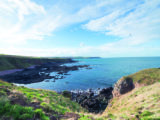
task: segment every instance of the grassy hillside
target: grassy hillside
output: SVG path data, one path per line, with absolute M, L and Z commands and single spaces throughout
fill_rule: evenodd
M 103 119 L 107 119 L 112 118 L 110 119 L 115 119 L 119 120 L 120 119 L 133 120 L 137 119 L 144 120 L 160 120 L 160 83 L 155 83 L 155 84 L 134 89 L 134 90 L 126 94 L 121 96 L 122 97 L 114 98 L 103 114 Z
M 114 97 L 111 102 L 109 106 L 108 106 L 103 114 L 103 119 L 115 119 L 119 120 L 120 119 L 133 120 L 137 119 L 138 120 L 160 120 L 160 69 L 158 68 L 153 68 L 151 69 L 146 69 L 122 78 L 118 81 L 118 82 L 122 81 L 126 79 L 132 79 L 134 83 L 136 83 L 140 84 L 140 86 L 129 92 L 119 97 Z
M 67 115 L 79 115 L 75 113 L 82 113 L 86 111 L 86 110 L 80 107 L 77 103 L 70 101 L 70 99 L 62 96 L 53 91 L 38 89 L 31 89 L 23 87 L 19 87 L 12 84 L 6 82 L 0 81 L 0 120 L 23 120 L 32 119 L 48 120 L 52 119 L 54 117 L 59 118 L 63 118 L 63 119 L 67 118 Z
M 0 71 L 4 70 L 17 69 L 24 68 L 28 67 L 32 65 L 37 65 L 47 62 L 65 62 L 69 61 L 69 59 L 61 58 L 48 58 L 32 57 L 18 56 L 6 55 L 0 55 Z
M 145 85 L 150 85 L 156 82 L 160 82 L 160 68 L 152 68 L 150 69 L 146 69 L 130 75 L 123 77 L 124 79 L 129 78 L 131 78 L 135 84 L 136 83 L 137 83 Z

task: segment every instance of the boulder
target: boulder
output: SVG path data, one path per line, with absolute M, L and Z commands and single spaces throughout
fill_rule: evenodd
M 128 77 L 123 77 L 115 84 L 112 94 L 113 92 L 113 97 L 117 97 L 130 91 L 133 89 L 134 89 L 135 86 L 133 82 L 132 78 Z

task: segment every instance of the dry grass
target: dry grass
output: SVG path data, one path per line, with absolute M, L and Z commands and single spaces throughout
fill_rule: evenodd
M 103 118 L 108 118 L 111 116 L 112 119 L 121 119 L 119 118 L 128 119 L 134 119 L 138 118 L 147 120 L 148 119 L 160 119 L 160 83 L 155 83 L 155 84 L 148 86 L 143 87 L 134 89 L 134 90 L 118 98 L 114 98 L 111 103 L 111 104 L 106 110 L 103 114 Z

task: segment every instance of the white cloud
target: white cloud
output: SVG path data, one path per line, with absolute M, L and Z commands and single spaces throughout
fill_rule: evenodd
M 160 7 L 157 6 L 160 4 L 160 2 L 156 0 L 148 1 L 149 0 L 143 1 L 145 2 L 135 6 L 132 6 L 134 7 L 124 9 L 120 7 L 119 8 L 117 11 L 113 11 L 105 16 L 94 20 L 89 21 L 89 23 L 85 24 L 84 27 L 89 30 L 94 31 L 104 32 L 107 35 L 111 35 L 121 37 L 123 40 L 117 42 L 119 43 L 127 45 L 138 45 L 147 41 L 158 39 L 160 38 L 160 34 L 157 32 L 160 31 Z M 114 44 L 116 43 L 111 43 Z
M 45 14 L 45 10 L 44 10 L 43 6 L 36 4 L 33 2 L 29 0 L 1 0 L 0 3 L 0 42 L 5 43 L 14 44 L 21 43 L 19 44 L 26 42 L 26 40 L 31 39 L 39 38 L 35 36 L 40 32 L 42 31 L 39 29 L 32 29 L 32 28 L 36 23 L 36 22 L 40 20 L 38 18 L 40 15 Z M 27 16 L 32 16 L 33 20 L 32 20 Z M 37 19 L 34 18 L 36 18 L 37 16 Z M 33 25 L 32 23 L 33 21 Z
M 58 1 L 49 8 L 45 9 L 44 6 L 40 5 L 36 3 L 31 0 L 1 0 L 0 3 L 0 42 L 14 45 L 15 44 L 21 44 L 26 43 L 27 40 L 43 40 L 45 36 L 53 35 L 52 34 L 55 29 L 76 23 L 83 22 L 92 18 L 103 15 L 103 11 L 102 13 L 100 8 L 102 5 L 98 7 L 97 2 L 93 2 L 93 4 L 88 4 L 90 3 L 82 4 L 80 7 L 79 4 L 73 7 L 79 8 L 76 10 L 73 9 L 68 2 L 65 3 L 67 7 L 62 8 L 62 1 Z M 69 11 L 69 7 L 69 6 L 71 7 Z M 104 3 L 103 6 L 105 5 Z

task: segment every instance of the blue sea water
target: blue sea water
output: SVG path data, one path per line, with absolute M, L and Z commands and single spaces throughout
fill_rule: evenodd
M 35 83 L 24 85 L 24 86 L 32 88 L 36 88 L 47 89 L 58 91 L 69 90 L 78 90 L 76 89 L 86 90 L 90 88 L 94 89 L 103 88 L 109 87 L 114 85 L 117 81 L 119 79 L 123 76 L 125 76 L 136 72 L 143 69 L 150 68 L 159 68 L 160 66 L 160 57 L 131 57 L 129 58 L 110 58 L 90 59 L 75 59 L 79 61 L 79 62 L 72 64 L 66 64 L 69 65 L 91 65 L 89 66 L 93 69 L 83 69 L 76 71 L 72 71 L 68 73 L 71 75 L 66 75 L 64 79 L 60 79 L 53 82 L 53 80 L 49 80 L 48 82 L 42 81 L 44 82 Z

